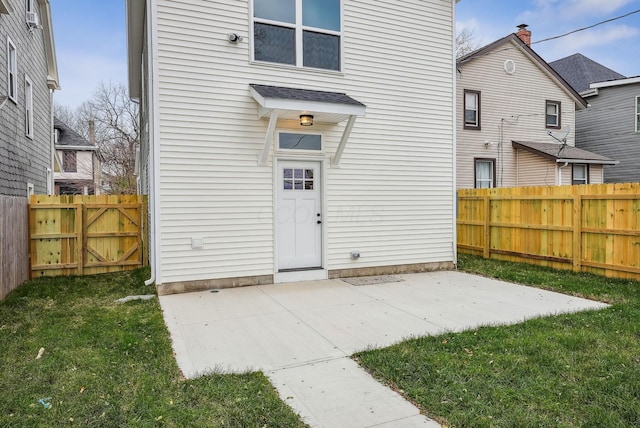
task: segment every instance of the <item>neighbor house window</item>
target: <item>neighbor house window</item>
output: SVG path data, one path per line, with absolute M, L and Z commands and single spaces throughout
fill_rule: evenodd
M 636 123 L 635 128 L 636 132 L 640 132 L 640 96 L 637 96 L 636 99 L 636 113 L 635 117 L 636 119 Z
M 475 188 L 491 188 L 495 187 L 495 159 L 475 159 Z
M 74 151 L 65 151 L 63 155 L 63 171 L 66 172 L 77 172 L 77 161 L 76 152 Z
M 34 133 L 33 135 L 33 88 L 31 80 L 25 75 L 25 135 L 33 140 Z
M 479 130 L 481 129 L 480 122 L 480 92 L 478 91 L 464 90 L 464 129 L 472 129 Z
M 317 134 L 303 134 L 280 132 L 278 140 L 278 148 L 286 150 L 311 150 L 318 151 L 322 150 L 322 146 L 321 135 Z
M 7 71 L 8 93 L 8 97 L 15 102 L 17 102 L 17 52 L 16 48 L 11 39 L 7 38 Z
M 573 164 L 572 169 L 572 184 L 575 185 L 585 184 L 589 184 L 589 169 L 587 164 Z
M 549 128 L 555 128 L 559 129 L 561 126 L 561 103 L 556 101 L 552 101 L 546 100 L 546 107 L 545 113 L 546 127 Z
M 253 60 L 306 67 L 333 70 L 341 70 L 341 0 L 253 0 Z

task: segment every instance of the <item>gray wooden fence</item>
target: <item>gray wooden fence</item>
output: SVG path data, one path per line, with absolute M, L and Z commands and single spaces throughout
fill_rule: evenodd
M 0 300 L 4 299 L 7 294 L 29 278 L 29 247 L 28 224 L 28 198 L 0 196 Z

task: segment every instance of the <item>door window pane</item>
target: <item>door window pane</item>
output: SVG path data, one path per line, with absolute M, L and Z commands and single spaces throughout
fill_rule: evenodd
M 340 22 L 340 0 L 303 0 L 302 13 L 303 11 L 303 25 L 335 31 L 340 31 L 341 27 Z
M 314 176 L 313 169 L 283 169 L 283 190 L 314 190 Z
M 295 36 L 295 29 L 257 23 L 255 23 L 254 32 L 255 60 L 295 65 L 296 61 Z
M 295 0 L 254 0 L 254 17 L 295 24 Z
M 321 136 L 312 134 L 283 133 L 279 133 L 279 149 L 302 150 L 322 150 L 321 143 Z
M 340 70 L 340 37 L 338 36 L 308 31 L 303 31 L 303 66 L 308 67 L 335 70 Z

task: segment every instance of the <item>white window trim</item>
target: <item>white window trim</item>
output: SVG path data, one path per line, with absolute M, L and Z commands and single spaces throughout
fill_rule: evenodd
M 250 26 L 250 60 L 252 64 L 268 65 L 288 68 L 292 68 L 325 72 L 333 74 L 339 74 L 343 73 L 344 67 L 344 0 L 340 0 L 340 24 L 341 30 L 337 31 L 302 25 L 302 4 L 303 0 L 295 0 L 296 6 L 296 23 L 289 23 L 254 17 L 254 0 L 250 0 L 249 14 Z M 259 23 L 295 29 L 296 55 L 296 65 L 255 60 L 254 39 L 254 23 Z M 309 67 L 303 65 L 303 32 L 306 30 L 340 37 L 340 45 L 339 60 L 340 68 L 337 70 Z
M 26 0 L 26 6 L 25 4 L 26 10 L 25 8 L 26 12 L 35 12 L 35 10 L 33 2 L 35 0 Z
M 635 117 L 635 132 L 640 133 L 640 96 L 636 96 L 635 99 L 635 107 L 636 113 L 634 119 Z
M 17 94 L 18 90 L 17 77 L 17 49 L 15 45 L 7 35 L 7 61 L 6 65 L 7 75 L 7 92 L 8 98 L 17 104 Z M 12 64 L 11 62 L 11 54 L 13 51 L 14 59 Z M 12 79 L 13 81 L 13 85 L 11 85 Z M 11 77 L 13 75 L 13 80 Z
M 34 119 L 33 86 L 31 79 L 26 75 L 25 76 L 25 134 L 28 138 L 33 139 L 34 137 L 34 132 L 33 127 Z
M 319 155 L 324 156 L 325 145 L 324 138 L 324 133 L 320 132 L 308 132 L 304 129 L 296 130 L 289 129 L 285 130 L 277 130 L 276 135 L 275 148 L 276 152 L 282 154 L 286 154 L 290 153 L 310 155 Z M 320 135 L 320 140 L 321 146 L 320 150 L 296 149 L 281 149 L 279 145 L 280 135 L 283 134 L 291 134 L 314 135 Z
M 35 188 L 33 183 L 27 183 L 27 197 L 29 198 L 35 194 Z

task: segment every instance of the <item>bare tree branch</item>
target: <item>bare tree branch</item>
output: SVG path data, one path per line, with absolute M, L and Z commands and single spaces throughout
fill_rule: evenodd
M 129 99 L 126 86 L 119 84 L 107 83 L 102 82 L 95 90 L 91 100 L 86 101 L 72 113 L 68 107 L 56 106 L 56 116 L 60 111 L 61 119 L 84 137 L 90 140 L 89 129 L 89 122 L 94 121 L 95 140 L 98 147 L 98 156 L 102 164 L 102 174 L 106 185 L 104 189 L 105 193 L 124 194 L 133 194 L 137 192 L 135 169 L 135 158 L 139 140 L 139 132 L 138 105 Z
M 463 28 L 456 36 L 456 58 L 459 58 L 478 49 L 480 47 L 475 35 L 474 31 L 467 28 Z

